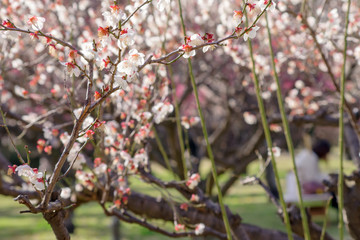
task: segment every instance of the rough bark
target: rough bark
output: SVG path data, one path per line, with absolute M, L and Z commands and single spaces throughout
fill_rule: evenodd
M 288 238 L 287 234 L 276 230 L 267 229 L 252 225 L 248 224 L 242 224 L 250 239 L 255 240 L 288 240 Z M 304 239 L 298 236 L 294 235 L 293 235 L 294 240 L 301 240 Z
M 353 239 L 360 240 L 360 227 L 359 229 L 360 223 L 360 171 L 356 171 L 350 176 L 345 176 L 344 185 L 344 220 L 349 232 Z M 330 181 L 325 181 L 324 184 L 328 187 L 331 192 L 337 193 L 338 174 L 330 174 Z
M 302 224 L 302 219 L 301 215 L 300 210 L 297 206 L 293 205 L 290 205 L 286 210 L 289 215 L 292 232 L 302 237 L 304 237 L 304 232 Z M 254 184 L 256 183 L 260 185 L 265 191 L 278 210 L 279 215 L 281 218 L 284 223 L 283 210 L 279 202 L 279 201 L 271 191 L 269 187 L 264 184 L 259 178 L 255 177 L 249 177 L 243 181 L 243 184 Z M 311 240 L 316 240 L 320 239 L 322 228 L 316 224 L 312 222 L 311 218 L 309 214 L 307 214 L 308 221 L 311 238 Z M 329 235 L 326 232 L 325 235 L 324 239 L 327 240 L 333 240 L 333 238 Z
M 158 199 L 148 196 L 139 193 L 133 192 L 129 197 L 127 208 L 136 214 L 145 216 L 149 218 L 156 219 L 160 219 L 168 221 L 174 221 L 174 212 L 170 205 L 163 199 Z M 203 223 L 207 226 L 219 231 L 224 232 L 225 228 L 221 217 L 210 214 L 208 210 L 204 208 L 200 209 L 189 207 L 188 211 L 184 211 L 177 207 L 176 209 L 178 213 L 182 218 L 187 220 L 191 224 Z M 237 215 L 232 214 L 228 216 L 230 223 L 232 227 L 236 227 L 241 223 L 241 218 Z
M 66 210 L 63 209 L 59 211 L 43 213 L 43 216 L 45 220 L 49 223 L 55 235 L 57 240 L 68 240 L 70 239 L 70 235 L 65 225 L 64 219 L 66 218 Z
M 294 206 L 287 210 L 288 211 L 290 219 L 292 231 L 296 234 L 302 237 L 304 237 L 304 231 L 303 229 L 301 216 L 299 207 Z M 312 222 L 310 216 L 308 216 L 308 219 L 310 234 L 312 240 L 319 240 L 321 236 L 322 228 L 318 225 Z M 325 235 L 324 240 L 334 240 L 329 234 L 325 233 Z
M 174 217 L 174 212 L 170 205 L 164 199 L 158 199 L 137 193 L 131 193 L 127 207 L 128 209 L 137 214 L 153 219 L 160 219 L 168 221 L 173 221 Z M 229 213 L 229 221 L 234 233 L 238 239 L 243 239 L 243 233 L 245 232 L 251 240 L 278 240 L 287 239 L 287 235 L 281 231 L 265 229 L 263 228 L 247 224 L 241 224 L 240 216 Z M 216 216 L 205 209 L 201 209 L 189 207 L 188 211 L 184 211 L 180 209 L 177 209 L 179 215 L 190 224 L 204 223 L 207 226 L 221 232 L 225 233 L 225 228 L 221 216 Z M 295 237 L 296 240 L 300 240 L 302 238 Z
M 344 190 L 344 205 L 346 218 L 345 219 L 345 223 L 346 223 L 350 234 L 354 239 L 359 240 L 360 240 L 360 227 L 359 229 L 360 223 L 360 184 L 359 179 L 357 179 L 356 184 L 352 187 L 346 187 Z M 356 177 L 358 178 L 360 177 L 358 176 Z

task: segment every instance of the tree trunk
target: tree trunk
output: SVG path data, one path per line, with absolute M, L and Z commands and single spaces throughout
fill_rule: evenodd
M 167 221 L 174 221 L 174 212 L 171 206 L 163 199 L 158 199 L 138 193 L 133 192 L 129 197 L 127 208 L 133 212 L 151 219 L 161 219 Z M 288 235 L 280 231 L 267 229 L 247 224 L 241 224 L 241 218 L 237 215 L 235 215 L 228 211 L 229 222 L 234 233 L 239 240 L 243 239 L 258 240 L 286 240 Z M 194 208 L 190 207 L 187 211 L 182 210 L 178 207 L 177 210 L 182 218 L 190 224 L 204 223 L 206 226 L 218 231 L 225 233 L 225 229 L 221 215 L 216 215 L 205 208 Z M 294 240 L 299 240 L 302 238 L 294 236 Z
M 65 225 L 64 218 L 65 220 L 67 213 L 65 212 L 67 211 L 63 209 L 59 211 L 43 213 L 43 216 L 45 220 L 49 223 L 55 235 L 57 240 L 70 240 L 70 235 Z

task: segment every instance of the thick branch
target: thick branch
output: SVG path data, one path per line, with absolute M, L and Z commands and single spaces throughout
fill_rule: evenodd
M 288 212 L 290 218 L 291 228 L 294 233 L 302 237 L 304 237 L 304 232 L 301 218 L 300 209 L 296 206 L 292 205 L 291 207 L 287 208 L 287 212 Z M 320 226 L 311 221 L 311 219 L 309 215 L 307 215 L 309 224 L 309 228 L 311 237 L 312 240 L 316 240 L 320 239 L 321 234 L 322 230 Z M 260 179 L 254 178 L 253 181 L 259 183 L 260 186 L 264 188 L 265 192 L 266 192 L 277 207 L 279 213 L 282 213 L 282 209 L 279 204 L 277 198 L 273 196 L 273 195 L 266 185 L 262 183 Z M 324 239 L 327 240 L 334 240 L 329 234 L 325 233 L 325 235 Z M 282 220 L 283 220 L 282 214 L 278 214 L 280 215 Z
M 55 235 L 57 240 L 68 240 L 70 239 L 70 235 L 65 225 L 64 219 L 66 219 L 67 211 L 63 209 L 59 211 L 58 211 L 43 213 L 43 216 L 45 220 L 49 223 Z

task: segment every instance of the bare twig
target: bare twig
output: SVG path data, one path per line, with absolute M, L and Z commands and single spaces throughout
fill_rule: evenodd
M 18 137 L 17 135 L 17 139 L 21 139 L 27 132 L 30 127 L 31 127 L 35 124 L 42 119 L 46 118 L 52 115 L 53 114 L 57 113 L 61 110 L 65 108 L 63 107 L 60 107 L 56 108 L 47 112 L 47 113 L 41 115 L 36 118 L 24 127 L 24 129 Z
M 79 155 L 82 150 L 86 145 L 88 143 L 88 139 L 81 147 L 77 153 L 74 159 L 71 163 L 67 170 L 66 171 L 63 175 L 59 177 L 59 181 L 60 180 L 67 176 L 70 171 L 73 167 L 73 166 L 77 159 Z
M 6 121 L 5 115 L 3 111 L 2 110 L 1 105 L 0 108 L 0 112 L 2 117 L 3 125 L 2 127 L 4 127 L 7 133 L 14 150 L 17 154 L 18 159 L 19 159 L 22 164 L 25 164 L 25 162 L 20 153 L 16 147 L 16 146 L 13 140 L 10 132 L 7 126 Z
M 89 61 L 80 50 L 79 50 L 75 47 L 69 43 L 65 41 L 48 34 L 45 34 L 41 32 L 34 33 L 36 32 L 28 30 L 18 28 L 18 27 L 9 28 L 0 23 L 0 26 L 4 28 L 0 28 L 0 31 L 13 31 L 25 33 L 30 34 L 37 34 L 37 35 L 51 39 L 55 41 L 59 44 L 63 46 L 67 47 L 73 50 L 77 51 L 78 54 L 88 61 Z
M 143 3 L 132 12 L 121 24 L 121 26 L 123 26 L 130 20 L 133 15 L 145 5 L 152 2 L 152 0 L 148 0 Z

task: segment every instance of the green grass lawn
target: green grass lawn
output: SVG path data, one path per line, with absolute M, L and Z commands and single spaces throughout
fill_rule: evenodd
M 225 198 L 225 203 L 229 205 L 233 212 L 239 214 L 245 223 L 249 223 L 268 228 L 285 231 L 285 228 L 276 213 L 276 209 L 268 199 L 261 187 L 257 186 L 243 186 L 237 183 L 230 189 L 229 193 Z M 0 196 L 0 240 L 45 240 L 54 239 L 50 226 L 46 222 L 41 215 L 23 214 L 18 213 L 26 208 L 18 204 L 9 197 Z M 106 240 L 111 239 L 111 232 L 110 228 L 111 218 L 106 217 L 102 212 L 102 210 L 95 202 L 78 207 L 75 216 L 76 233 L 72 236 L 72 239 Z M 133 224 L 121 223 L 121 231 L 125 239 L 139 239 L 160 240 L 168 238 Z M 329 233 L 338 239 L 337 217 L 337 213 L 334 209 L 330 209 L 329 218 L 329 223 L 327 227 Z M 140 180 L 134 179 L 132 183 L 134 190 L 146 193 L 155 196 L 160 195 L 153 188 L 142 183 Z M 291 167 L 291 160 L 284 154 L 278 161 L 279 172 L 283 180 Z M 322 163 L 321 167 L 324 171 L 331 172 L 337 172 L 337 162 L 338 156 L 332 154 L 330 160 L 327 164 Z M 168 180 L 171 176 L 159 167 L 155 167 L 158 177 Z M 259 170 L 259 166 L 258 162 L 253 162 L 248 169 L 248 174 L 256 174 Z M 345 172 L 350 173 L 354 168 L 353 164 L 349 161 L 345 161 Z M 154 223 L 172 230 L 173 228 L 172 224 L 161 221 L 157 221 Z M 201 173 L 209 172 L 209 164 L 206 163 L 201 166 Z M 229 177 L 225 175 L 222 179 Z M 345 239 L 349 239 L 348 234 Z

